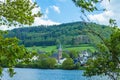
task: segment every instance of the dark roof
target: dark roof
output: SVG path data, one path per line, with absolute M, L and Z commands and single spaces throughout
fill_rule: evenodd
M 53 53 L 51 57 L 58 58 L 58 53 Z

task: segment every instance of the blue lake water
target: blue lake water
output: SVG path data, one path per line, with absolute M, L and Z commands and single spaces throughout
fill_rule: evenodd
M 19 68 L 15 68 L 15 72 L 16 70 L 17 74 L 15 74 L 13 78 L 11 78 L 9 77 L 6 69 L 4 71 L 4 77 L 3 75 L 2 80 L 108 80 L 108 78 L 106 77 L 95 76 L 91 78 L 87 78 L 83 76 L 81 75 L 83 75 L 83 71 L 81 70 L 58 70 L 44 69 L 33 69 Z

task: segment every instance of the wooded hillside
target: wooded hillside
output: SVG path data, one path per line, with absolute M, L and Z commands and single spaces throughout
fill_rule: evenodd
M 92 28 L 90 29 L 96 30 L 94 31 L 100 32 L 103 36 L 107 37 L 109 36 L 111 32 L 110 27 L 108 27 L 106 26 L 93 23 L 87 23 L 87 25 L 83 22 L 74 22 L 72 23 L 68 23 L 59 25 L 47 26 L 36 26 L 20 28 L 14 29 L 8 32 L 10 33 L 4 36 L 9 37 L 16 37 L 21 40 L 20 44 L 24 44 L 26 47 L 35 46 L 50 46 L 59 44 L 60 42 L 65 45 L 74 45 L 76 46 L 80 44 L 90 44 L 92 43 L 92 39 L 90 38 L 96 38 L 96 40 L 100 40 L 98 39 L 94 36 L 90 36 L 86 31 L 85 33 L 85 29 L 88 29 L 88 26 Z

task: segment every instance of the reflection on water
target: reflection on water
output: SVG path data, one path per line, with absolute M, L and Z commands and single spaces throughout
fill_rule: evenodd
M 10 78 L 7 73 L 5 68 L 3 79 L 2 77 L 2 80 L 108 80 L 107 77 L 101 77 L 95 76 L 91 78 L 87 78 L 83 76 L 82 77 L 83 71 L 79 70 L 53 70 L 47 69 L 49 70 L 44 69 L 46 70 L 42 69 L 29 69 L 21 68 L 17 68 L 14 70 L 18 73 L 12 78 Z

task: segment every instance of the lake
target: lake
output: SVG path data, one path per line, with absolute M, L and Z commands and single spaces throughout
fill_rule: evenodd
M 11 78 L 8 76 L 6 68 L 4 71 L 4 77 L 3 75 L 2 80 L 108 80 L 108 78 L 106 77 L 95 76 L 91 78 L 87 78 L 83 76 L 81 75 L 83 75 L 83 71 L 81 70 L 58 70 L 44 69 L 35 69 L 21 68 L 15 68 L 15 72 L 16 70 L 17 74 L 15 74 L 13 78 Z

